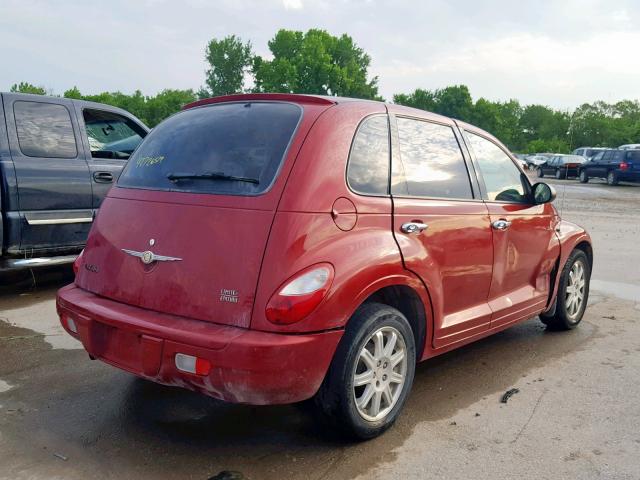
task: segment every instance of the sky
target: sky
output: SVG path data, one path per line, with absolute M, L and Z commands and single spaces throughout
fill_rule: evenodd
M 14 82 L 27 81 L 59 94 L 76 85 L 85 94 L 119 90 L 128 94 L 139 88 L 147 96 L 166 88 L 197 89 L 204 84 L 205 71 L 204 50 L 208 40 L 234 34 L 252 43 L 255 53 L 269 58 L 268 42 L 280 28 L 305 31 L 311 28 L 322 28 L 337 36 L 347 32 L 371 57 L 370 75 L 379 77 L 379 92 L 390 101 L 394 93 L 408 93 L 417 88 L 432 89 L 466 83 L 475 99 L 483 97 L 493 100 L 518 99 L 522 104 L 537 103 L 570 110 L 586 102 L 640 99 L 640 63 L 637 56 L 640 45 L 640 2 L 629 0 L 568 0 L 550 1 L 487 0 L 483 1 L 459 0 L 387 1 L 365 0 L 112 0 L 108 2 L 19 0 L 0 0 L 0 91 L 7 91 Z

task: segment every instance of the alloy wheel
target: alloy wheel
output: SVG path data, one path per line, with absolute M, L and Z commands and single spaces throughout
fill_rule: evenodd
M 573 319 L 579 314 L 585 297 L 585 287 L 586 283 L 585 278 L 585 269 L 583 263 L 578 260 L 573 265 L 570 272 L 565 292 L 565 306 L 568 316 Z
M 407 368 L 407 351 L 404 339 L 398 330 L 389 326 L 383 327 L 372 333 L 365 343 L 360 353 L 353 372 L 353 393 L 356 407 L 360 416 L 367 421 L 374 422 L 382 419 L 389 414 L 397 402 L 402 392 L 406 380 Z

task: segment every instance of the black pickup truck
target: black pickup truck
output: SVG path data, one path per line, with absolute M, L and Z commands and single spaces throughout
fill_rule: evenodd
M 93 220 L 102 200 L 124 166 L 131 153 L 147 134 L 149 130 L 141 121 L 124 110 L 101 104 L 70 99 L 13 93 L 0 93 L 0 237 L 2 241 L 0 259 L 0 271 L 59 264 L 72 262 L 83 247 Z

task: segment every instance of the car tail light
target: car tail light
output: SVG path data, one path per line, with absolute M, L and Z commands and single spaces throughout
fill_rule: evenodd
M 312 312 L 324 299 L 333 281 L 334 271 L 332 265 L 325 263 L 314 265 L 300 272 L 285 282 L 271 298 L 266 307 L 266 316 L 269 321 L 275 324 L 286 325 L 300 321 Z
M 211 369 L 211 364 L 209 360 L 181 353 L 177 353 L 175 356 L 175 364 L 177 369 L 181 371 L 193 374 L 205 376 L 208 375 Z
M 74 275 L 78 276 L 77 275 L 79 270 L 82 263 L 82 259 L 84 251 L 83 249 L 73 263 L 73 269 Z
M 625 162 L 621 162 L 619 166 L 620 170 L 628 170 L 629 168 L 629 164 Z

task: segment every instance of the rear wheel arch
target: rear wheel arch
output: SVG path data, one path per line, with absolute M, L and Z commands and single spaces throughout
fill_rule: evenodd
M 356 308 L 355 311 L 363 305 L 370 303 L 377 303 L 387 305 L 397 309 L 407 318 L 411 327 L 414 337 L 416 349 L 416 359 L 419 361 L 422 357 L 426 344 L 427 334 L 431 331 L 429 321 L 431 318 L 430 312 L 428 312 L 429 306 L 425 304 L 419 293 L 412 286 L 400 284 L 395 284 L 382 287 L 369 294 Z M 349 328 L 349 321 L 347 321 L 346 328 Z

